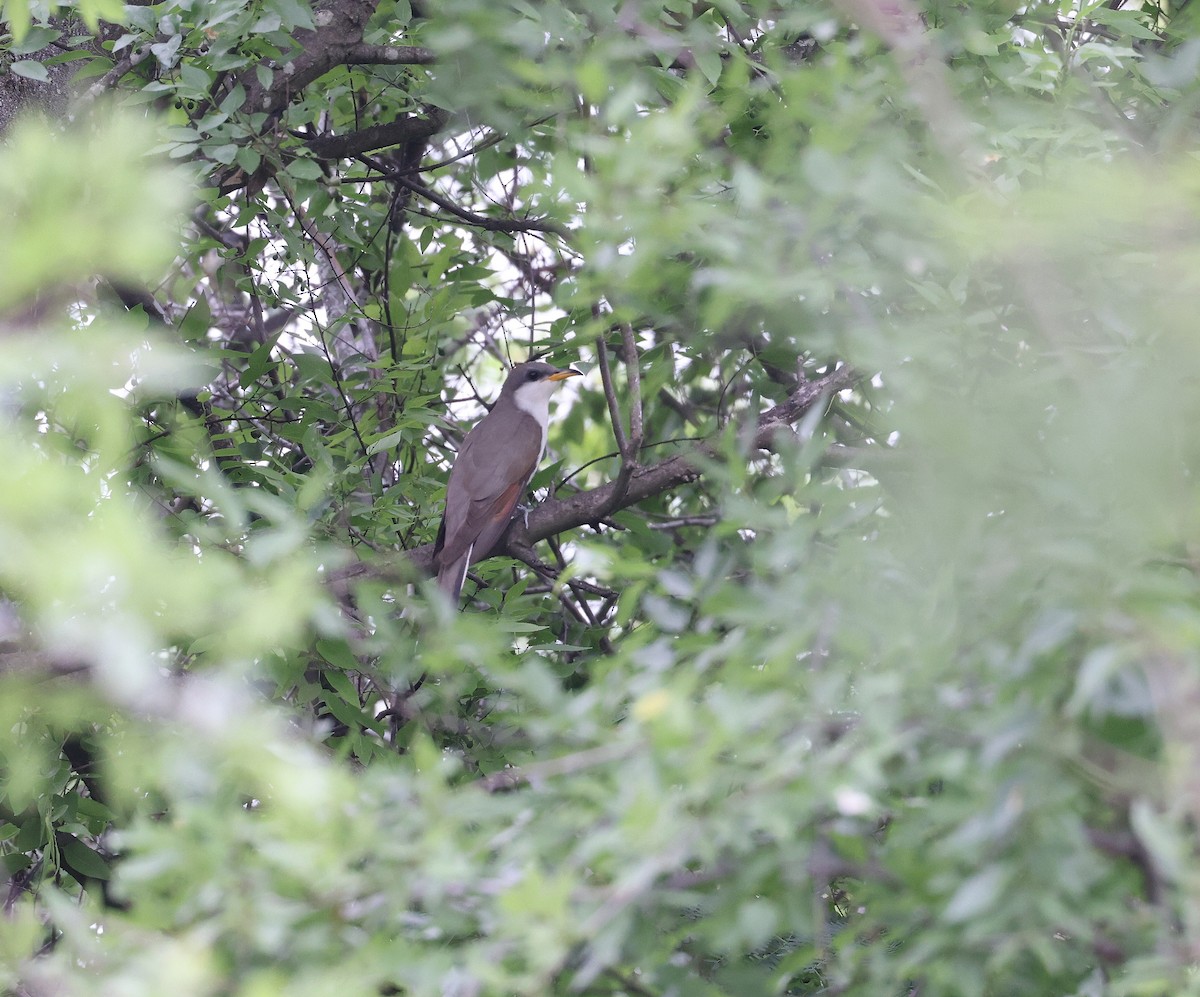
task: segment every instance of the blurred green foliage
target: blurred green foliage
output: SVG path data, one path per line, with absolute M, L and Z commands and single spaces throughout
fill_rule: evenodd
M 79 61 L 82 81 L 111 74 L 121 113 L 81 105 L 70 125 L 27 119 L 6 132 L 0 152 L 0 849 L 0 988 L 15 995 L 509 995 L 1196 995 L 1200 924 L 1200 592 L 1197 585 L 1197 129 L 1200 61 L 1190 5 L 929 3 L 910 51 L 864 27 L 869 3 L 378 3 L 365 41 L 430 47 L 435 65 L 334 65 L 267 115 L 245 101 L 312 42 L 313 10 L 292 0 L 79 8 L 98 35 L 9 0 L 0 63 Z M 639 364 L 649 465 L 706 438 L 697 479 L 560 537 L 577 589 L 489 560 L 461 615 L 429 597 L 405 553 L 431 541 L 456 428 L 496 392 L 504 346 L 591 364 L 601 340 L 619 362 L 622 407 Z M 618 474 L 609 409 L 596 375 L 556 418 L 539 490 L 567 496 Z M 441 138 L 420 152 L 421 181 L 460 211 L 379 178 L 402 158 L 324 155 L 314 138 L 441 112 Z M 864 374 L 771 454 L 749 448 L 755 416 L 796 388 L 795 374 L 842 361 Z M 531 235 L 511 219 L 553 222 Z

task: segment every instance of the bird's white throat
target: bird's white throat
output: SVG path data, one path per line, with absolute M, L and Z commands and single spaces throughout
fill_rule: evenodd
M 549 400 L 562 384 L 558 381 L 540 380 L 523 384 L 513 393 L 513 400 L 517 407 L 531 416 L 536 420 L 541 430 L 541 454 L 545 451 L 549 418 Z

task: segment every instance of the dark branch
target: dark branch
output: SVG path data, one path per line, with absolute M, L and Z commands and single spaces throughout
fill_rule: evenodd
M 298 31 L 295 36 L 298 54 L 290 62 L 276 68 L 268 85 L 264 87 L 255 70 L 244 73 L 240 81 L 246 89 L 247 98 L 244 108 L 251 113 L 264 111 L 270 116 L 281 111 L 310 84 L 339 65 L 346 64 L 352 53 L 362 45 L 363 32 L 377 5 L 373 0 L 331 0 L 313 10 L 315 29 Z
M 362 161 L 380 174 L 372 179 L 385 179 L 396 183 L 438 206 L 459 220 L 488 231 L 513 232 L 545 232 L 555 234 L 566 240 L 569 236 L 568 232 L 556 222 L 545 219 L 494 218 L 464 209 L 449 198 L 430 188 L 413 180 L 407 173 L 389 169 L 385 164 L 364 156 Z
M 847 366 L 842 366 L 821 378 L 805 381 L 783 402 L 759 416 L 757 431 L 755 435 L 755 446 L 760 449 L 771 449 L 771 441 L 776 432 L 783 431 L 790 432 L 793 424 L 821 398 L 830 396 L 850 386 L 861 376 Z
M 587 524 L 598 524 L 604 517 L 701 478 L 701 461 L 717 458 L 717 450 L 706 444 L 699 444 L 693 451 L 676 455 L 653 465 L 634 467 L 620 495 L 621 483 L 615 480 L 595 488 L 560 499 L 550 499 L 530 511 L 527 525 L 522 516 L 517 518 L 504 536 L 488 556 L 507 555 L 525 561 L 534 543 Z M 862 376 L 847 366 L 842 366 L 822 377 L 804 382 L 785 400 L 760 416 L 752 445 L 759 450 L 774 450 L 778 438 L 817 403 L 854 384 Z M 425 575 L 431 572 L 433 543 L 406 552 L 417 570 Z
M 597 347 L 604 390 L 616 441 L 621 457 L 621 466 L 609 499 L 610 507 L 599 511 L 596 521 L 610 514 L 621 506 L 633 475 L 640 466 L 638 461 L 643 441 L 643 422 L 640 377 L 640 360 L 638 355 L 632 326 L 627 323 L 622 326 L 623 349 L 630 400 L 629 429 L 626 433 L 608 357 L 607 343 L 603 335 L 597 339 Z
M 432 50 L 418 46 L 374 45 L 360 42 L 349 50 L 343 60 L 345 65 L 428 65 L 436 62 L 436 55 Z
M 427 139 L 439 131 L 446 124 L 447 114 L 439 109 L 429 108 L 426 116 L 405 115 L 388 122 L 346 134 L 323 136 L 310 140 L 308 145 L 315 155 L 324 159 L 337 159 L 353 157 L 377 150 L 417 140 Z

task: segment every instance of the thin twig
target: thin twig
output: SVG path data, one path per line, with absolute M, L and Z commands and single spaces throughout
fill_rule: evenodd
M 81 99 L 81 103 L 87 103 L 95 100 L 101 95 L 112 88 L 123 76 L 144 60 L 151 54 L 149 45 L 131 51 L 129 55 L 119 61 L 87 90 Z
M 622 326 L 622 335 L 625 348 L 625 363 L 630 396 L 630 418 L 628 450 L 623 450 L 623 457 L 627 460 L 636 463 L 644 436 L 640 373 L 640 359 L 632 326 L 625 322 Z
M 461 207 L 452 200 L 433 189 L 415 181 L 402 172 L 391 169 L 385 164 L 369 156 L 363 155 L 358 158 L 380 174 L 382 178 L 400 185 L 441 208 L 459 220 L 489 231 L 513 232 L 538 232 L 554 234 L 565 240 L 570 238 L 568 231 L 556 222 L 546 219 L 499 219 L 476 213 Z
M 632 326 L 624 322 L 621 327 L 626 374 L 630 397 L 629 430 L 625 429 L 609 359 L 607 343 L 603 335 L 597 340 L 603 386 L 615 437 L 621 457 L 621 465 L 611 498 L 612 508 L 602 511 L 605 516 L 623 501 L 631 480 L 639 465 L 638 459 L 644 436 L 640 378 L 640 365 Z
M 604 336 L 597 337 L 597 348 L 603 388 L 619 453 L 624 457 L 628 452 L 628 440 L 626 436 L 618 400 L 616 396 L 615 385 L 612 374 L 608 348 Z
M 573 774 L 624 759 L 633 753 L 634 745 L 608 743 L 557 758 L 502 770 L 480 780 L 478 785 L 488 793 L 512 789 L 524 784 L 532 784 L 553 777 Z
M 680 517 L 658 522 L 650 522 L 646 524 L 650 530 L 665 531 L 671 531 L 688 527 L 694 527 L 709 528 L 714 526 L 720 521 L 718 516 L 690 516 Z

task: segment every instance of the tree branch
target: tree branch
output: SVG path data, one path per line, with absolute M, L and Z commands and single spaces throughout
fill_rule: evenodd
M 633 329 L 629 323 L 623 323 L 622 334 L 625 351 L 625 359 L 627 378 L 630 396 L 629 459 L 636 460 L 644 440 L 644 425 L 640 370 L 640 358 Z
M 597 520 L 608 515 L 619 506 L 624 497 L 633 474 L 639 466 L 638 460 L 643 442 L 643 419 L 640 377 L 640 363 L 632 326 L 624 322 L 622 329 L 623 348 L 630 399 L 629 429 L 626 433 L 610 365 L 608 347 L 604 335 L 597 338 L 597 347 L 604 391 L 621 460 L 621 467 L 610 498 L 611 507 L 597 514 Z
M 440 109 L 429 107 L 425 116 L 405 115 L 384 123 L 346 134 L 322 136 L 309 141 L 308 145 L 315 155 L 324 159 L 337 159 L 353 157 L 377 150 L 417 140 L 427 139 L 439 131 L 446 123 L 449 115 Z
M 126 73 L 146 59 L 152 53 L 149 45 L 141 48 L 133 49 L 98 80 L 87 89 L 81 98 L 80 104 L 84 106 L 94 101 L 103 94 L 113 89 Z
M 475 785 L 489 793 L 512 790 L 526 784 L 536 784 L 545 780 L 576 773 L 622 760 L 631 753 L 627 745 L 609 744 L 582 750 L 573 754 L 531 763 L 524 766 L 503 769 L 479 780 Z
M 294 59 L 276 68 L 269 82 L 265 87 L 254 70 L 244 73 L 239 81 L 246 89 L 247 97 L 244 108 L 251 113 L 264 112 L 270 115 L 280 112 L 307 86 L 337 66 L 347 63 L 353 53 L 362 47 L 363 32 L 377 5 L 375 0 L 331 0 L 313 10 L 314 29 L 296 31 L 297 53 Z
M 847 366 L 842 366 L 821 378 L 803 381 L 795 391 L 783 402 L 759 416 L 754 442 L 757 449 L 771 449 L 771 441 L 774 435 L 781 430 L 791 433 L 791 426 L 822 397 L 834 394 L 852 385 L 862 376 Z
M 343 64 L 350 65 L 428 65 L 436 62 L 436 54 L 430 49 L 418 46 L 374 45 L 365 43 L 361 43 L 350 47 L 343 60 Z
M 570 238 L 567 230 L 555 222 L 544 219 L 494 218 L 464 209 L 449 198 L 411 178 L 407 173 L 390 169 L 384 164 L 365 155 L 361 160 L 379 173 L 371 179 L 385 179 L 396 183 L 438 206 L 459 220 L 488 231 L 515 232 L 527 232 L 532 231 L 553 233 L 564 239 Z
M 518 516 L 488 556 L 512 556 L 525 561 L 532 545 L 551 536 L 586 525 L 599 523 L 604 517 L 700 478 L 702 460 L 716 458 L 716 449 L 703 442 L 690 452 L 678 454 L 652 465 L 634 467 L 621 494 L 619 479 L 561 499 L 550 499 L 530 510 L 527 520 Z M 804 382 L 786 400 L 760 415 L 752 446 L 760 450 L 774 450 L 778 438 L 815 404 L 855 383 L 862 376 L 847 366 L 841 366 L 822 377 Z M 425 544 L 406 553 L 418 571 L 424 574 L 431 573 L 434 544 Z
M 603 335 L 597 338 L 596 345 L 602 384 L 616 443 L 620 454 L 625 455 L 629 449 L 612 374 L 607 343 Z

